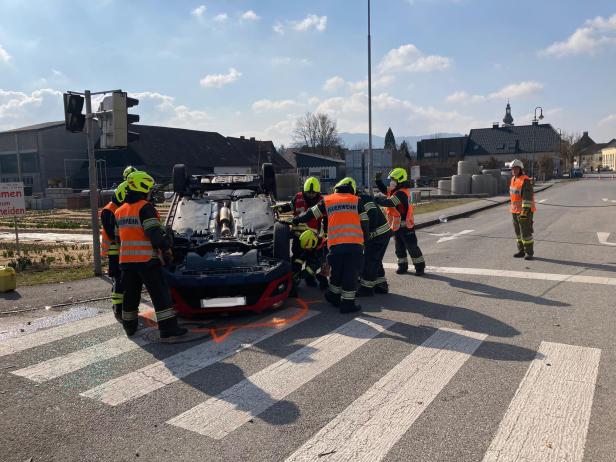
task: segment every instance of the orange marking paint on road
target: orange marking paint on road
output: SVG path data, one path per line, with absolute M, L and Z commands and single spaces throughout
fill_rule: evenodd
M 321 302 L 324 300 L 322 299 L 316 299 L 314 300 L 305 301 L 303 302 L 307 304 L 308 305 L 309 305 Z
M 139 313 L 139 316 L 143 317 L 144 323 L 147 327 L 155 327 L 157 326 L 157 322 L 156 318 L 155 311 L 154 309 L 148 309 L 144 311 Z

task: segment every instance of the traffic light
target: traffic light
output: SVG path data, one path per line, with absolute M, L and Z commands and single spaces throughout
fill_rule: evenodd
M 84 97 L 76 94 L 65 93 L 63 96 L 64 101 L 65 123 L 66 130 L 73 132 L 79 132 L 83 131 L 85 124 L 85 115 L 82 114 L 84 103 Z
M 99 108 L 98 119 L 101 130 L 100 147 L 103 149 L 124 148 L 128 146 L 128 142 L 136 141 L 139 137 L 138 133 L 128 131 L 129 125 L 139 121 L 139 115 L 135 114 L 128 114 L 128 108 L 138 105 L 139 101 L 137 99 L 127 97 L 127 92 L 114 92 L 110 95 L 105 97 L 101 103 Z

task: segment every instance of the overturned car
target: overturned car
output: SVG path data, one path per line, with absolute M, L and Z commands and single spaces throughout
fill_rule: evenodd
M 290 227 L 276 221 L 273 209 L 276 188 L 274 171 L 271 164 L 263 164 L 262 175 L 189 175 L 184 165 L 174 165 L 173 178 L 174 197 L 165 223 L 173 238 L 174 264 L 168 267 L 166 273 L 177 312 L 188 315 L 228 311 L 260 311 L 281 305 L 288 296 L 291 288 L 290 239 Z

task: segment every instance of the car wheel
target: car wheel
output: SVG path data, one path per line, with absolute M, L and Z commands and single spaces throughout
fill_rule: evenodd
M 176 164 L 173 168 L 173 173 L 172 177 L 173 183 L 173 191 L 180 194 L 186 192 L 188 187 L 188 172 L 186 166 L 183 164 Z
M 269 194 L 275 199 L 277 194 L 276 187 L 276 182 L 275 171 L 272 163 L 264 163 L 262 166 L 262 183 L 264 191 Z
M 290 240 L 291 234 L 289 226 L 282 223 L 275 223 L 274 229 L 273 250 L 273 257 L 279 260 L 290 261 Z

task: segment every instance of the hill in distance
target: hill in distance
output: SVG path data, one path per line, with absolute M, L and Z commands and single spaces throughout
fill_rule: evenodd
M 464 136 L 458 133 L 435 133 L 427 135 L 405 136 L 395 136 L 396 142 L 399 146 L 402 141 L 406 141 L 408 145 L 413 151 L 417 152 L 417 142 L 424 139 L 432 139 L 436 137 L 440 138 L 449 137 Z M 363 145 L 367 146 L 369 137 L 367 133 L 350 133 L 344 132 L 339 134 L 342 141 L 349 150 Z M 378 136 L 373 134 L 373 148 L 378 149 L 383 148 L 385 139 L 384 136 Z

